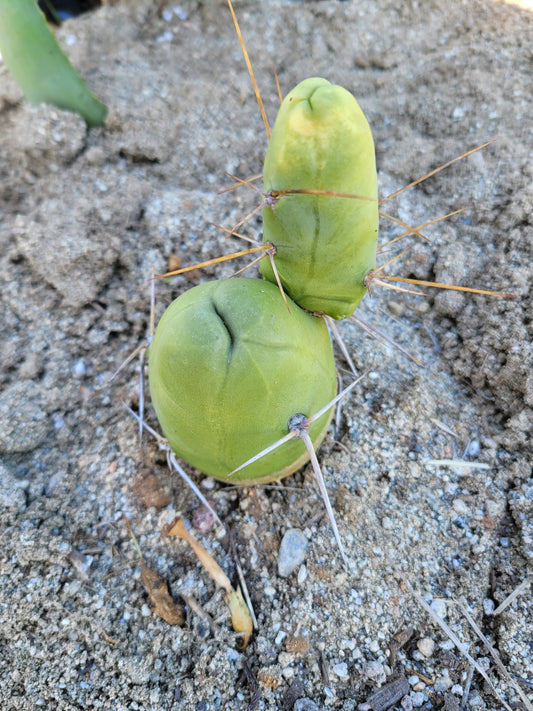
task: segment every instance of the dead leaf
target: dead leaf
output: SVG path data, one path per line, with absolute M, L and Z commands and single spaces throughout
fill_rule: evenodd
M 176 603 L 170 595 L 167 582 L 145 564 L 143 555 L 128 518 L 124 517 L 125 522 L 135 548 L 139 556 L 141 564 L 141 578 L 146 588 L 150 599 L 154 606 L 152 611 L 169 624 L 183 626 L 186 621 L 186 614 L 184 606 Z
M 167 582 L 160 577 L 157 573 L 153 571 L 141 560 L 141 578 L 146 588 L 150 599 L 154 606 L 153 612 L 169 624 L 183 626 L 186 621 L 186 616 L 185 607 L 175 602 L 170 595 Z

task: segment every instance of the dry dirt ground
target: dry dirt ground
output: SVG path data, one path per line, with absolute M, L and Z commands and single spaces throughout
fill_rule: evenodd
M 322 75 L 354 92 L 370 121 L 375 135 L 381 195 L 385 195 L 472 147 L 493 139 L 497 142 L 404 194 L 386 210 L 415 226 L 467 205 L 470 210 L 427 230 L 431 245 L 416 244 L 395 273 L 513 292 L 514 300 L 441 293 L 424 299 L 377 289 L 360 312 L 425 362 L 424 370 L 345 323 L 340 328 L 358 367 L 370 372 L 345 405 L 338 432 L 331 431 L 319 453 L 351 566 L 345 573 L 308 468 L 275 486 L 236 490 L 191 472 L 232 530 L 259 624 L 249 648 L 239 653 L 224 599 L 184 542 L 159 538 L 161 528 L 179 512 L 191 522 L 200 503 L 174 474 L 148 436 L 139 447 L 135 424 L 122 405 L 137 403 L 137 375 L 133 364 L 110 383 L 111 373 L 147 335 L 149 327 L 149 274 L 164 271 L 172 253 L 189 263 L 236 249 L 211 222 L 232 226 L 256 203 L 251 190 L 218 195 L 226 169 L 244 176 L 260 172 L 267 140 L 226 5 L 218 1 L 114 3 L 64 25 L 58 35 L 73 61 L 110 109 L 106 128 L 88 131 L 76 116 L 25 103 L 4 68 L 0 66 L 0 263 L 2 312 L 0 422 L 1 525 L 0 694 L 2 709 L 186 709 L 447 708 L 501 709 L 504 704 L 413 595 L 407 582 L 450 626 L 492 680 L 501 699 L 518 709 L 527 706 L 469 627 L 464 607 L 496 648 L 507 671 L 525 694 L 532 694 L 532 594 L 527 582 L 533 560 L 531 450 L 533 383 L 531 368 L 531 257 L 533 24 L 531 11 L 491 0 L 362 0 L 358 2 L 237 2 L 237 10 L 272 122 L 278 102 L 272 68 L 276 68 L 284 93 L 308 75 Z M 147 564 L 168 582 L 175 601 L 190 595 L 218 624 L 218 633 L 190 608 L 185 627 L 171 626 L 153 614 L 124 516 L 129 517 Z M 309 540 L 306 559 L 288 578 L 277 575 L 279 543 L 288 528 L 299 528 Z M 229 276 L 235 267 L 225 266 L 157 285 L 157 312 L 195 281 Z M 235 564 L 222 531 L 195 532 L 235 581 Z M 500 615 L 492 611 L 525 580 L 520 593 Z M 249 222 L 249 234 L 260 236 L 260 218 Z M 461 467 L 430 464 L 441 459 L 461 460 Z M 396 232 L 383 220 L 383 242 Z

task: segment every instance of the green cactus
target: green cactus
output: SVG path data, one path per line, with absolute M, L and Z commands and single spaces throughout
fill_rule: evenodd
M 322 312 L 339 320 L 351 315 L 366 292 L 364 278 L 375 266 L 378 224 L 377 180 L 373 139 L 368 123 L 356 100 L 348 91 L 321 78 L 309 78 L 297 85 L 285 98 L 279 110 L 265 157 L 264 172 L 264 193 L 274 196 L 273 204 L 263 208 L 264 242 L 271 242 L 276 248 L 275 264 L 284 289 L 299 306 L 311 312 Z M 261 267 L 264 278 L 275 281 L 271 264 L 265 258 Z M 339 193 L 358 197 L 340 197 Z M 335 194 L 315 194 L 319 191 Z
M 149 349 L 149 378 L 151 398 L 163 431 L 177 455 L 205 473 L 223 480 L 237 467 L 288 433 L 288 421 L 296 414 L 311 416 L 332 400 L 336 391 L 336 372 L 331 344 L 325 321 L 304 312 L 291 302 L 289 312 L 280 298 L 278 289 L 269 282 L 255 279 L 241 278 L 204 283 L 184 293 L 171 304 L 161 319 Z M 293 439 L 235 474 L 230 481 L 243 484 L 262 483 L 278 479 L 295 471 L 309 459 L 302 440 Z M 331 417 L 332 409 L 311 425 L 309 435 L 317 447 L 326 432 Z

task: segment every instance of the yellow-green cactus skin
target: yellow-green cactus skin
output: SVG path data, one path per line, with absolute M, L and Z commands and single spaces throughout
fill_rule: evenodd
M 288 421 L 294 414 L 313 415 L 334 398 L 336 391 L 336 373 L 331 343 L 324 320 L 310 315 L 291 302 L 289 314 L 276 286 L 267 281 L 247 278 L 236 278 L 200 284 L 184 293 L 169 306 L 160 321 L 149 349 L 149 378 L 151 398 L 164 434 L 177 455 L 205 473 L 223 480 L 237 467 L 288 433 Z M 293 472 L 307 462 L 308 456 L 302 441 L 293 439 L 235 474 L 229 481 L 244 484 L 255 484 L 276 480 Z M 331 410 L 311 425 L 309 433 L 316 447 L 320 444 L 331 418 Z
M 309 78 L 297 85 L 285 98 L 279 110 L 265 157 L 264 170 L 264 192 L 268 195 L 285 190 L 318 190 L 357 195 L 371 200 L 354 199 L 329 195 L 288 194 L 278 198 L 273 206 L 263 207 L 263 241 L 273 243 L 276 249 L 275 262 L 284 289 L 299 306 L 311 312 L 324 313 L 338 320 L 351 315 L 366 292 L 364 278 L 375 266 L 378 224 L 377 181 L 374 146 L 369 124 L 355 99 L 348 91 L 321 78 Z M 261 264 L 262 275 L 272 283 L 275 279 L 270 262 L 265 259 Z

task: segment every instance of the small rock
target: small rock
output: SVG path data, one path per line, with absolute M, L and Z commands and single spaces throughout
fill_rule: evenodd
M 293 707 L 293 711 L 319 711 L 319 707 L 317 706 L 315 702 L 307 698 L 301 698 L 296 701 Z
M 398 317 L 403 316 L 405 312 L 405 308 L 403 304 L 397 301 L 393 300 L 389 300 L 387 305 L 392 314 Z
M 453 683 L 449 676 L 444 676 L 438 678 L 435 682 L 434 687 L 436 692 L 442 692 L 446 691 L 452 687 Z
M 308 545 L 308 541 L 304 533 L 299 529 L 288 529 L 283 538 L 280 547 L 278 558 L 278 574 L 282 577 L 287 577 L 303 563 Z
M 379 685 L 383 684 L 386 680 L 385 667 L 379 662 L 375 661 L 366 662 L 363 666 L 363 672 L 367 678 L 372 679 L 375 683 Z
M 87 371 L 85 362 L 81 358 L 73 365 L 72 369 L 72 373 L 75 378 L 83 378 L 86 374 Z
M 431 602 L 430 606 L 434 613 L 440 617 L 441 619 L 445 619 L 447 615 L 447 611 L 446 604 L 445 600 L 441 599 L 436 599 Z
M 478 455 L 481 449 L 481 445 L 480 442 L 474 439 L 469 442 L 465 450 L 464 456 L 474 457 Z
M 292 635 L 288 637 L 285 643 L 285 648 L 287 652 L 301 654 L 306 654 L 309 650 L 309 641 L 307 637 L 296 635 Z
M 482 706 L 483 704 L 483 700 L 479 693 L 475 693 L 469 697 L 469 705 L 472 707 Z
M 213 529 L 217 524 L 217 520 L 214 511 L 214 502 L 209 499 L 209 504 L 211 505 L 211 509 L 204 505 L 200 507 L 194 512 L 192 522 L 194 528 L 202 533 L 205 533 Z
M 287 634 L 284 630 L 280 630 L 276 636 L 274 643 L 279 646 L 284 640 L 286 638 Z
M 432 656 L 435 648 L 435 643 L 433 639 L 429 638 L 423 638 L 418 641 L 417 646 L 418 649 L 424 657 L 428 658 Z
M 422 692 L 415 692 L 410 694 L 412 702 L 412 703 L 414 707 L 421 707 L 424 703 L 424 693 Z
M 282 700 L 282 709 L 290 709 L 295 707 L 297 700 L 305 699 L 305 687 L 303 681 L 297 677 L 292 683 L 285 693 Z
M 89 165 L 100 166 L 104 164 L 106 158 L 104 150 L 98 146 L 93 146 L 85 151 L 85 158 Z
M 305 564 L 300 566 L 297 577 L 298 584 L 301 585 L 304 583 L 307 578 L 307 569 L 305 565 Z
M 45 438 L 50 430 L 50 422 L 45 412 L 41 407 L 42 391 L 33 381 L 25 380 L 16 382 L 7 388 L 0 396 L 0 450 L 9 453 L 22 453 L 31 451 L 38 447 Z
M 468 506 L 465 501 L 459 498 L 458 498 L 454 500 L 453 504 L 453 508 L 455 512 L 461 515 L 465 515 L 469 513 L 470 510 Z
M 0 464 L 0 480 L 3 484 L 0 488 L 0 507 L 4 509 L 13 509 L 22 512 L 26 506 L 26 497 L 21 482 L 17 481 L 8 471 L 5 467 Z
M 348 673 L 348 667 L 345 661 L 337 664 L 332 667 L 332 672 L 338 677 L 343 679 L 348 678 L 349 674 Z

